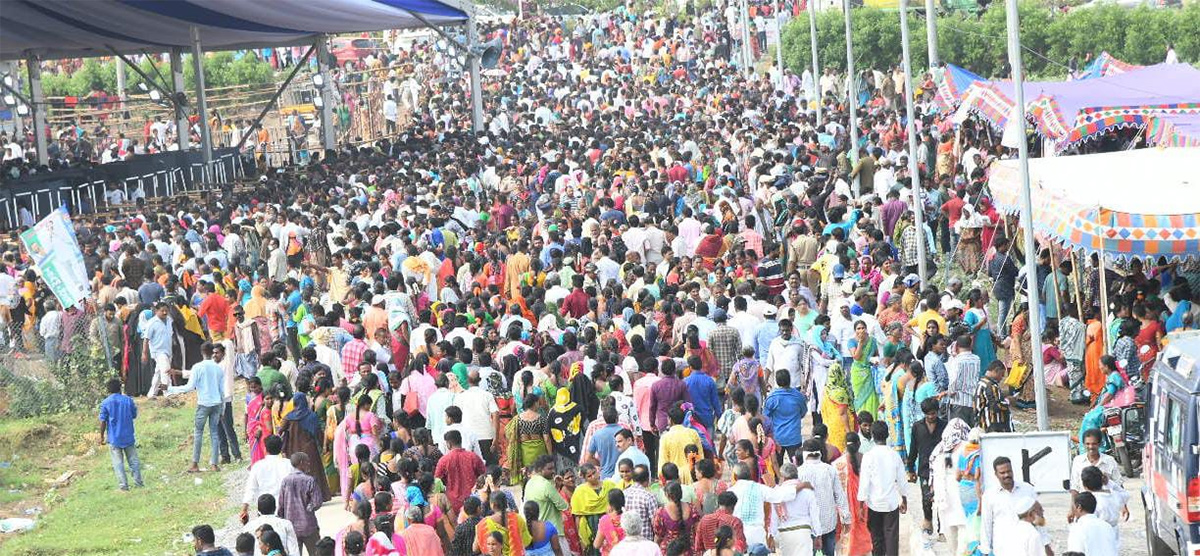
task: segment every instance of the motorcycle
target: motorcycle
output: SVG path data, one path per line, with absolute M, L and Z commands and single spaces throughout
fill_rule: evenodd
M 1120 466 L 1125 477 L 1134 477 L 1140 474 L 1142 466 L 1142 453 L 1145 442 L 1145 430 L 1146 406 L 1143 395 L 1144 385 L 1138 376 L 1133 379 L 1137 394 L 1136 399 L 1131 403 L 1117 407 L 1105 407 L 1101 430 L 1107 435 L 1103 444 L 1106 452 L 1113 456 Z

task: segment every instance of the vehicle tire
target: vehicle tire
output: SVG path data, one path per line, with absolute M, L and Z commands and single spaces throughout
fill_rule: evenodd
M 1151 513 L 1147 507 L 1144 512 L 1145 518 L 1145 529 L 1147 541 L 1147 554 L 1150 556 L 1173 556 L 1174 552 L 1169 547 L 1156 533 Z M 1143 503 L 1146 501 L 1143 496 Z
M 1124 477 L 1129 478 L 1134 477 L 1134 471 L 1133 466 L 1127 446 L 1113 447 L 1113 454 L 1121 468 Z

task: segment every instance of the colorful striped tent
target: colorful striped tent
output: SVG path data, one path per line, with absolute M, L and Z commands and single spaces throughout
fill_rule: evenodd
M 985 79 L 970 71 L 952 64 L 945 64 L 945 67 L 934 72 L 935 80 L 937 86 L 935 98 L 942 110 L 950 111 L 958 107 L 960 99 L 967 89 L 974 83 L 987 81 Z
M 1193 114 L 1200 113 L 1200 70 L 1185 64 L 1160 64 L 1093 79 L 1057 82 L 1028 82 L 1024 84 L 1027 114 L 1039 135 L 1058 142 L 1058 147 L 1062 149 L 1117 128 L 1145 126 L 1152 116 Z M 1013 107 L 1014 86 L 1011 81 L 981 81 L 971 85 L 963 95 L 958 116 L 974 114 L 998 130 L 1003 130 Z
M 1116 260 L 1152 256 L 1163 256 L 1171 259 L 1200 258 L 1200 168 L 1194 164 L 1200 155 L 1200 148 L 1152 148 L 1111 153 L 1031 159 L 1029 165 L 1035 234 L 1059 244 L 1090 253 L 1103 251 Z M 1019 213 L 1021 187 L 1016 160 L 1004 160 L 992 165 L 989 184 L 997 207 L 1004 212 Z
M 1085 79 L 1090 79 L 1119 74 L 1134 70 L 1143 67 L 1122 61 L 1112 56 L 1106 51 L 1102 53 L 1080 72 L 1076 79 L 1080 80 Z
M 1163 147 L 1200 147 L 1200 114 L 1178 114 L 1176 115 L 1159 115 L 1151 118 L 1146 130 L 1147 142 L 1151 145 Z

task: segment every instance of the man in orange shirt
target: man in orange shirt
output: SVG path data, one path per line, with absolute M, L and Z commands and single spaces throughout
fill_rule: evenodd
M 205 321 L 213 343 L 220 342 L 226 339 L 231 312 L 230 302 L 222 295 L 216 293 L 214 284 L 208 282 L 200 282 L 200 288 L 205 294 L 204 300 L 200 304 L 197 315 Z

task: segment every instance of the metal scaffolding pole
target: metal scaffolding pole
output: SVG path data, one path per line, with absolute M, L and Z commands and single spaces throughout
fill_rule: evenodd
M 908 137 L 909 149 L 908 164 L 911 182 L 911 189 L 913 197 L 914 225 L 917 231 L 918 274 L 923 289 L 927 284 L 926 240 L 918 160 L 918 143 L 916 132 L 910 45 L 910 41 L 907 14 L 908 10 L 908 0 L 900 0 L 900 15 L 906 112 L 906 133 Z
M 329 67 L 328 36 L 322 35 L 316 39 L 316 50 L 318 73 L 321 79 L 322 86 L 318 89 L 321 101 L 321 138 L 322 147 L 327 150 L 336 149 L 336 131 L 334 117 L 334 107 L 333 84 L 330 78 Z
M 926 20 L 926 25 L 928 56 L 928 67 L 933 68 L 940 65 L 938 50 L 937 13 L 937 3 L 933 0 L 925 0 Z
M 1017 0 L 1006 0 L 1006 6 L 1009 56 L 1015 93 L 1014 108 L 1016 113 L 1009 116 L 1016 119 L 1020 127 L 1018 151 L 1018 164 L 1021 186 L 1021 220 L 1024 238 L 1026 290 L 1032 359 L 1032 366 L 1037 413 L 1038 429 L 1044 431 L 1049 429 L 1047 398 L 1042 352 L 1041 308 L 1039 304 L 1037 286 L 1037 251 L 1032 222 L 1032 207 L 1028 160 L 1028 144 L 1026 132 L 1026 114 L 1023 90 L 1023 73 Z
M 785 87 L 784 64 L 782 49 L 783 45 L 782 29 L 783 23 L 780 11 L 779 0 L 774 0 L 773 11 L 774 25 L 777 31 L 776 58 L 778 77 L 778 81 L 777 86 L 780 91 Z
M 47 106 L 41 80 L 40 60 L 32 54 L 26 60 L 30 83 L 30 109 L 32 117 L 37 156 L 40 165 L 48 165 L 47 113 Z
M 191 27 L 193 64 L 195 72 L 196 103 L 198 108 L 200 122 L 202 150 L 206 177 L 210 169 L 213 159 L 211 130 L 208 121 L 207 102 L 203 72 L 203 53 L 199 29 L 195 26 Z
M 742 30 L 741 51 L 742 49 L 743 73 L 743 77 L 749 77 L 753 70 L 753 56 L 750 42 L 751 38 L 749 13 L 747 0 L 741 0 L 740 5 L 740 18 Z
M 190 147 L 190 137 L 187 115 L 180 104 L 174 101 L 180 92 L 186 94 L 186 90 L 182 60 L 182 48 L 172 48 L 170 52 L 170 64 L 172 75 L 172 89 L 175 94 L 172 98 L 177 130 L 179 151 L 187 151 Z
M 481 79 L 481 61 L 478 47 L 480 43 L 478 25 L 473 10 L 468 20 L 467 29 L 467 61 L 470 85 L 472 128 L 474 132 L 479 133 L 485 131 Z
M 850 0 L 843 0 L 847 69 L 848 96 L 846 104 L 849 118 L 849 134 L 850 142 L 848 156 L 852 167 L 858 163 L 857 95 L 852 36 L 852 29 Z M 856 200 L 861 194 L 860 178 L 856 177 L 854 181 L 854 196 Z
M 819 66 L 818 61 L 819 57 L 815 9 L 815 5 L 813 0 L 808 0 L 806 8 L 809 20 L 812 61 L 812 84 L 813 88 L 812 95 L 815 100 L 815 126 L 819 127 L 822 122 L 822 107 L 823 101 L 821 91 Z
M 19 61 L 13 60 L 5 63 L 6 71 L 12 79 L 14 96 L 17 96 L 18 100 L 28 106 L 29 103 L 20 99 L 21 95 L 14 94 L 24 90 L 20 78 Z M 24 122 L 22 117 L 14 105 L 9 107 L 13 116 L 13 126 L 14 131 L 13 136 L 15 140 L 19 140 L 24 137 Z
M 114 59 L 116 67 L 117 93 L 121 101 L 120 106 L 124 109 L 124 102 L 127 98 L 126 75 L 126 70 L 124 61 L 119 57 Z

